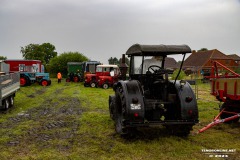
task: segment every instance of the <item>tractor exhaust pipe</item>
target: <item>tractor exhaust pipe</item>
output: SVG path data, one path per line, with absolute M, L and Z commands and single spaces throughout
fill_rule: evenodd
M 126 77 L 128 66 L 125 61 L 125 54 L 122 54 L 121 62 L 120 63 L 119 68 L 121 73 L 119 79 L 124 80 L 126 80 Z

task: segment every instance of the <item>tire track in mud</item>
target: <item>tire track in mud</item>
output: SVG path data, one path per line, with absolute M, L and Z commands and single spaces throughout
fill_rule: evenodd
M 28 146 L 34 144 L 41 148 L 45 148 L 47 147 L 52 148 L 56 148 L 59 150 L 67 150 L 71 148 L 80 125 L 79 119 L 83 111 L 80 101 L 77 97 L 71 97 L 65 98 L 62 92 L 69 87 L 62 87 L 62 88 L 55 90 L 43 103 L 38 106 L 31 108 L 24 112 L 22 112 L 15 116 L 9 118 L 9 120 L 5 122 L 0 124 L 1 129 L 2 128 L 15 130 L 13 129 L 18 126 L 25 123 L 29 124 L 29 127 L 21 134 L 16 136 L 11 133 L 7 134 L 10 138 L 6 145 L 8 146 Z M 47 91 L 43 89 L 43 93 L 39 92 L 34 93 L 32 97 L 34 98 L 37 95 L 42 94 Z M 64 140 L 63 144 L 59 143 Z M 77 94 L 77 92 L 73 94 Z

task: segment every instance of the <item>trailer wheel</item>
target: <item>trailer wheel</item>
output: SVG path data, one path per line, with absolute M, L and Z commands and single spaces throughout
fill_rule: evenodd
M 104 83 L 102 86 L 103 89 L 108 89 L 109 88 L 109 84 L 108 83 Z
M 5 99 L 4 102 L 3 107 L 6 111 L 8 109 L 10 105 L 9 106 L 9 102 L 8 99 Z
M 42 86 L 47 86 L 48 85 L 48 81 L 46 80 L 42 80 L 41 83 Z
M 9 99 L 10 105 L 10 107 L 13 107 L 14 103 L 14 97 L 12 95 Z

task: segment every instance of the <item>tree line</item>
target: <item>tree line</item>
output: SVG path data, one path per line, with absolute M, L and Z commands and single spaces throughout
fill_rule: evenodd
M 90 59 L 86 56 L 83 54 L 79 52 L 65 52 L 61 54 L 58 55 L 57 51 L 56 53 L 56 48 L 53 44 L 49 43 L 38 44 L 34 44 L 30 44 L 25 46 L 26 47 L 21 47 L 20 53 L 22 54 L 23 59 L 28 60 L 40 60 L 45 67 L 46 72 L 49 72 L 54 75 L 60 72 L 65 76 L 67 75 L 67 63 L 70 62 L 80 62 L 89 61 Z M 119 65 L 121 61 L 121 58 L 117 59 L 115 56 L 114 58 L 110 57 L 108 60 L 109 64 L 114 64 Z M 7 58 L 8 57 L 0 56 L 0 60 L 6 60 Z M 129 66 L 129 59 L 125 57 L 125 61 Z

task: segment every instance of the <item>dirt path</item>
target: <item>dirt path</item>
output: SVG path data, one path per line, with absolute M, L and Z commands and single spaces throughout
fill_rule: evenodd
M 70 97 L 66 98 L 62 97 L 62 93 L 67 87 L 55 90 L 51 95 L 44 100 L 44 102 L 39 104 L 34 107 L 9 118 L 7 121 L 0 123 L 0 128 L 11 131 L 12 132 L 6 132 L 9 138 L 5 145 L 7 147 L 11 146 L 15 146 L 19 148 L 18 152 L 23 152 L 28 148 L 24 146 L 29 146 L 33 145 L 39 149 L 44 148 L 54 148 L 60 150 L 66 150 L 70 149 L 74 140 L 74 136 L 80 125 L 79 119 L 82 113 L 81 105 L 80 100 L 76 97 Z M 45 93 L 47 89 L 45 88 L 41 88 L 43 89 L 37 90 L 32 94 L 28 95 L 26 93 L 26 97 L 30 98 L 34 98 L 44 96 L 43 93 Z M 20 132 L 19 133 L 13 134 L 14 131 Z M 17 129 L 21 126 L 20 130 Z M 21 128 L 27 128 L 24 130 Z M 23 147 L 18 147 L 22 145 Z

